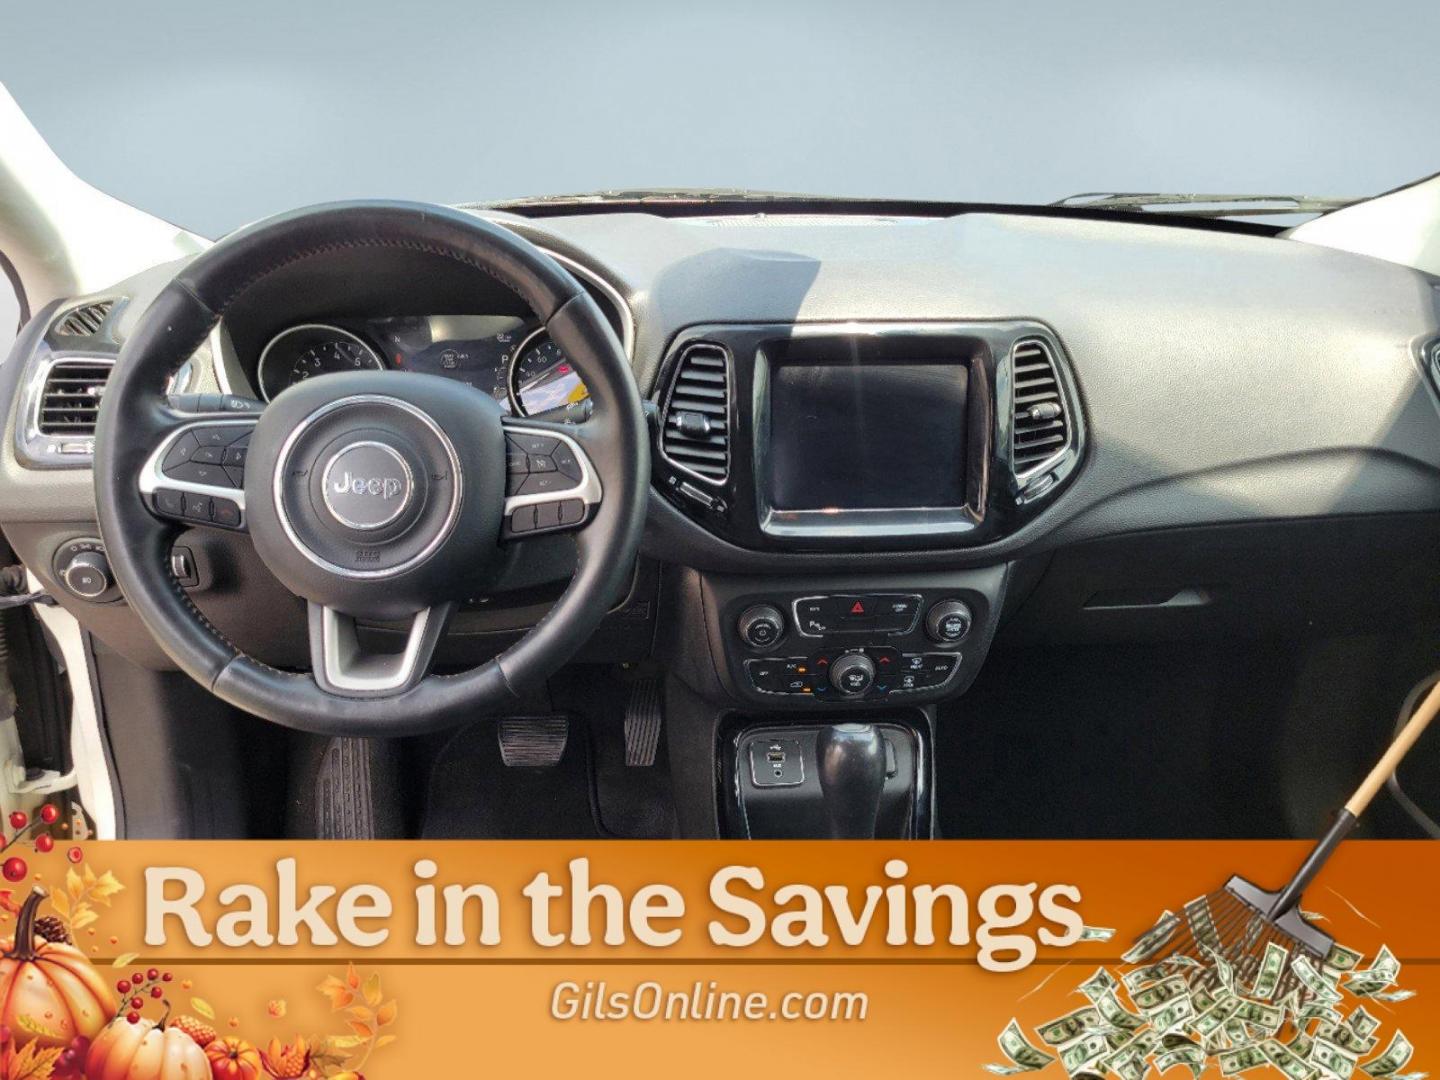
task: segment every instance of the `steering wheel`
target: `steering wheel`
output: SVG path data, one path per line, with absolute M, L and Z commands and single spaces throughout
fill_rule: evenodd
M 621 344 L 597 305 L 569 273 L 529 242 L 471 214 L 437 206 L 392 201 L 328 204 L 271 218 L 226 237 L 188 264 L 158 295 L 123 347 L 99 409 L 94 476 L 100 530 L 121 591 L 165 652 L 200 685 L 240 709 L 291 728 L 327 735 L 403 735 L 434 730 L 504 710 L 558 669 L 588 638 L 628 580 L 641 537 L 649 475 L 649 447 L 641 400 Z M 574 425 L 506 417 L 490 394 L 439 376 L 396 371 L 329 374 L 290 387 L 269 404 L 218 395 L 167 397 L 166 385 L 241 295 L 264 278 L 304 258 L 367 247 L 427 253 L 496 279 L 522 298 L 577 367 L 595 404 L 589 419 Z M 311 673 L 279 671 L 243 653 L 204 618 L 170 570 L 170 550 L 179 527 L 199 525 L 247 531 L 263 563 L 288 590 L 308 602 Z M 564 595 L 524 637 L 496 658 L 459 675 L 433 675 L 428 668 L 456 599 L 494 574 L 509 545 L 554 532 L 574 532 L 578 566 Z M 357 619 L 408 623 L 409 631 L 399 654 L 366 651 L 357 632 Z

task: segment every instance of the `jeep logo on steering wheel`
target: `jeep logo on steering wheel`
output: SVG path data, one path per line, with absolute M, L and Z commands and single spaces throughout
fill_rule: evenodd
M 371 439 L 350 444 L 331 457 L 325 468 L 322 480 L 322 493 L 325 506 L 337 522 L 351 530 L 370 530 L 381 528 L 396 520 L 409 504 L 414 491 L 413 476 L 409 465 L 399 452 L 387 444 Z

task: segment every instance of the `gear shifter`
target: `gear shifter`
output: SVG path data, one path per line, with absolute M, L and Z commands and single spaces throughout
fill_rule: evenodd
M 825 725 L 816 735 L 817 774 L 830 826 L 830 837 L 834 839 L 873 839 L 886 775 L 886 750 L 884 737 L 872 724 L 852 724 Z

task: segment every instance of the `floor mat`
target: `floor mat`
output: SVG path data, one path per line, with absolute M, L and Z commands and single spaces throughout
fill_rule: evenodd
M 582 839 L 600 836 L 593 809 L 589 748 L 584 725 L 572 719 L 565 749 L 558 765 L 544 767 L 506 766 L 502 763 L 496 721 L 479 722 L 458 732 L 440 752 L 432 770 L 420 836 L 429 839 Z

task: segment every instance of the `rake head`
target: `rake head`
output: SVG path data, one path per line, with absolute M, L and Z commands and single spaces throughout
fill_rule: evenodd
M 1291 968 L 1295 957 L 1305 955 L 1319 970 L 1335 939 L 1307 922 L 1295 907 L 1276 916 L 1271 915 L 1280 893 L 1265 890 L 1236 875 L 1219 891 L 1190 902 L 1176 919 L 1173 935 L 1144 962 L 1151 963 L 1181 955 L 1202 965 L 1190 982 L 1212 990 L 1222 984 L 1217 956 L 1230 966 L 1238 993 L 1248 994 L 1259 974 L 1267 945 L 1273 943 L 1287 950 L 1286 963 L 1268 1000 L 1279 1002 L 1297 988 L 1304 999 L 1309 993 Z

